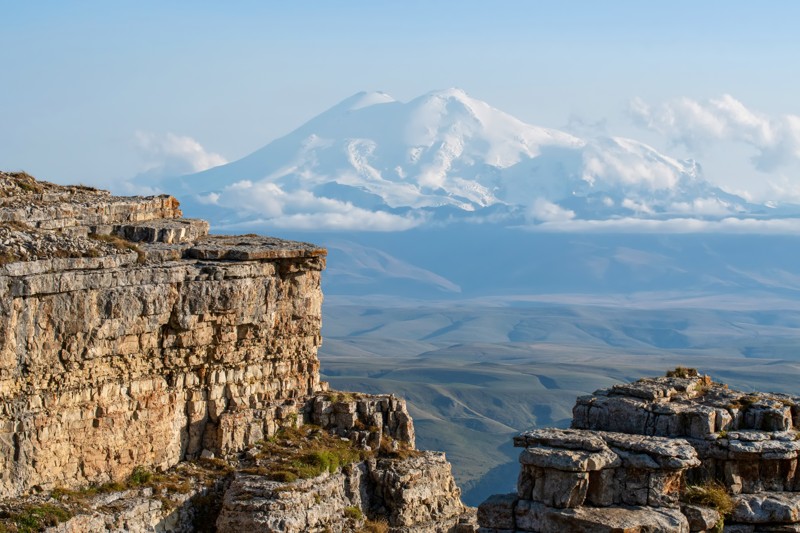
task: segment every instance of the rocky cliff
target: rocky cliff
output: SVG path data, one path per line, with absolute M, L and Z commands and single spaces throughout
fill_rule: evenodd
M 181 218 L 178 202 L 173 197 L 118 197 L 86 187 L 64 187 L 38 181 L 24 174 L 0 173 L 0 495 L 0 517 L 15 525 L 26 512 L 64 531 L 232 530 L 252 526 L 264 531 L 347 531 L 373 523 L 400 531 L 445 531 L 456 526 L 464 508 L 443 455 L 415 451 L 413 426 L 403 401 L 389 396 L 370 396 L 329 392 L 319 378 L 321 303 L 320 276 L 325 264 L 325 250 L 310 244 L 256 236 L 211 236 L 206 222 Z
M 520 456 L 521 470 L 515 494 L 494 496 L 480 506 L 478 514 L 482 532 L 518 531 L 531 532 L 583 531 L 588 532 L 688 532 L 719 531 L 744 533 L 800 531 L 800 473 L 797 468 L 800 445 L 800 397 L 778 394 L 738 392 L 690 369 L 678 369 L 661 378 L 651 378 L 598 391 L 578 399 L 573 410 L 572 430 L 532 430 L 515 438 L 515 445 L 524 449 Z

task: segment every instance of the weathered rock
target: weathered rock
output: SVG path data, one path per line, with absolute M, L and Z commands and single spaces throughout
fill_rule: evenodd
M 236 474 L 218 523 L 221 531 L 248 527 L 268 531 L 346 531 L 360 523 L 355 508 L 368 516 L 387 518 L 396 532 L 471 531 L 470 518 L 443 454 L 414 452 L 414 427 L 403 400 L 395 397 L 329 392 L 319 378 L 321 294 L 320 279 L 327 251 L 314 245 L 260 236 L 209 236 L 206 221 L 182 219 L 177 200 L 169 196 L 121 198 L 87 187 L 65 187 L 36 181 L 26 175 L 0 173 L 0 497 L 25 496 L 30 491 L 125 480 L 137 466 L 161 472 L 187 459 L 198 458 L 227 466 L 216 475 L 221 476 L 240 461 L 257 465 L 260 455 L 256 444 L 284 428 L 316 424 L 367 454 L 381 447 L 382 456 L 293 484 L 275 482 L 260 474 Z M 112 500 L 104 496 L 58 527 L 57 531 L 191 531 L 202 502 L 178 501 L 144 490 Z
M 351 531 L 354 523 L 347 520 L 348 513 L 354 514 L 353 508 L 366 517 L 387 517 L 389 526 L 399 531 L 448 531 L 455 528 L 466 511 L 444 455 L 439 453 L 426 452 L 407 459 L 379 459 L 353 464 L 333 474 L 326 473 L 319 477 L 286 484 L 268 480 L 262 476 L 237 474 L 226 494 L 222 511 L 217 522 L 217 529 L 222 533 L 246 530 L 293 533 L 320 531 Z
M 318 258 L 259 262 L 204 264 L 189 262 L 159 267 L 138 266 L 67 273 L 56 279 L 47 274 L 0 278 L 6 308 L 0 317 L 0 356 L 0 492 L 15 496 L 35 485 L 68 486 L 125 478 L 136 465 L 166 468 L 207 448 L 217 454 L 237 450 L 276 431 L 276 410 L 286 402 L 293 402 L 320 390 L 316 349 L 319 343 L 320 306 L 319 273 L 324 263 Z
M 207 221 L 196 219 L 184 219 L 158 219 L 115 226 L 113 232 L 131 242 L 163 243 L 167 244 L 186 243 L 192 243 L 207 235 L 209 230 L 209 225 Z
M 702 532 L 714 528 L 719 522 L 721 518 L 720 514 L 717 510 L 702 506 L 690 504 L 681 504 L 681 512 L 686 516 L 689 526 L 690 532 Z
M 515 508 L 519 500 L 517 494 L 511 493 L 512 494 L 496 495 L 491 496 L 478 507 L 477 515 L 478 523 L 481 527 L 499 530 L 513 530 L 515 527 Z
M 621 464 L 619 456 L 606 447 L 606 449 L 598 452 L 546 447 L 531 447 L 525 449 L 520 456 L 519 463 L 546 469 L 552 469 L 573 472 L 588 472 L 607 468 Z
M 348 437 L 356 433 L 362 433 L 355 438 L 370 438 L 374 441 L 363 443 L 374 448 L 378 446 L 383 435 L 408 443 L 413 447 L 415 440 L 414 428 L 404 400 L 393 395 L 369 395 L 354 393 L 335 392 L 313 396 L 309 404 L 306 417 L 309 423 L 317 425 L 325 429 L 333 429 L 343 437 Z
M 425 452 L 404 460 L 379 459 L 368 462 L 370 480 L 374 483 L 368 493 L 370 515 L 387 516 L 390 525 L 396 527 L 410 527 L 416 525 L 429 525 L 453 523 L 466 511 L 460 500 L 460 490 L 456 485 L 451 472 L 451 467 L 442 452 Z
M 203 521 L 204 517 L 195 504 L 193 498 L 202 497 L 209 491 L 202 486 L 194 488 L 183 494 L 171 494 L 167 497 L 153 494 L 152 489 L 130 490 L 113 492 L 94 501 L 89 508 L 64 522 L 46 529 L 46 533 L 79 533 L 107 531 L 111 532 L 142 533 L 191 533 L 197 530 L 198 523 Z
M 677 507 L 683 470 L 700 464 L 695 451 L 685 440 L 650 437 L 598 431 L 545 429 L 525 432 L 515 439 L 516 446 L 528 446 L 520 455 L 521 470 L 518 481 L 518 495 L 520 499 L 533 501 L 555 508 L 576 508 L 586 504 L 598 506 L 633 505 L 660 507 Z M 588 450 L 578 449 L 584 444 Z
M 758 524 L 787 524 L 800 522 L 800 493 L 772 492 L 764 492 L 757 494 L 745 494 L 734 496 L 734 508 L 731 519 L 736 522 Z
M 618 526 L 620 531 L 650 531 L 652 527 L 680 528 L 684 525 L 621 524 L 633 515 L 646 521 L 681 508 L 688 520 L 686 527 L 699 532 L 714 529 L 720 521 L 719 511 L 681 502 L 681 489 L 687 484 L 722 483 L 729 495 L 733 495 L 734 511 L 726 520 L 725 531 L 760 532 L 800 531 L 800 473 L 797 468 L 800 449 L 796 424 L 800 417 L 798 396 L 733 391 L 689 369 L 678 370 L 675 377 L 645 379 L 612 387 L 578 399 L 573 410 L 573 430 L 539 429 L 522 433 L 514 439 L 515 446 L 525 448 L 520 456 L 521 466 L 515 501 L 488 500 L 480 527 L 524 531 L 605 531 Z M 513 523 L 502 503 L 509 504 L 515 510 Z M 725 498 L 715 496 L 721 506 Z
M 519 501 L 515 509 L 515 530 L 519 532 L 552 533 L 574 532 L 579 533 L 689 533 L 689 526 L 686 518 L 676 509 L 659 509 L 644 507 L 621 507 L 603 508 L 581 507 L 573 509 L 554 509 L 536 502 Z

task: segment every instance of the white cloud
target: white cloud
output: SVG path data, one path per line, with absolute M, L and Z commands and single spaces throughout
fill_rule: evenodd
M 300 213 L 276 218 L 269 221 L 270 226 L 286 229 L 317 230 L 347 230 L 370 231 L 403 231 L 418 226 L 424 222 L 423 218 L 405 217 L 378 211 L 370 211 L 355 207 L 347 213 Z
M 548 201 L 543 198 L 537 198 L 527 211 L 529 215 L 532 219 L 545 222 L 570 220 L 575 217 L 574 211 L 565 209 L 558 205 Z
M 315 196 L 312 192 L 303 190 L 284 191 L 279 185 L 271 182 L 252 182 L 247 179 L 230 185 L 215 195 L 212 202 L 218 206 L 230 208 L 240 213 L 249 213 L 258 217 L 257 221 L 247 223 L 248 227 L 263 225 L 273 228 L 314 230 L 403 231 L 422 224 L 425 220 L 421 215 L 400 215 L 379 211 L 373 211 L 358 207 L 349 202 Z
M 782 176 L 775 177 L 768 181 L 767 185 L 771 197 L 775 198 L 779 198 L 784 202 L 800 204 L 800 184 L 792 181 L 787 176 L 781 175 Z
M 542 232 L 584 232 L 607 233 L 700 233 L 757 234 L 779 234 L 796 235 L 800 230 L 800 218 L 770 219 L 740 218 L 730 217 L 719 220 L 705 220 L 694 218 L 674 218 L 661 220 L 627 217 L 618 219 L 596 220 L 575 219 L 567 221 L 549 222 L 528 226 L 524 228 L 531 231 Z
M 773 117 L 751 110 L 731 95 L 725 94 L 718 98 L 699 101 L 688 98 L 682 98 L 651 106 L 639 98 L 635 99 L 629 104 L 629 113 L 639 125 L 667 136 L 675 143 L 684 145 L 691 150 L 700 150 L 714 141 L 730 141 L 742 143 L 753 147 L 757 153 L 753 160 L 754 165 L 761 171 L 770 171 L 788 163 L 800 160 L 800 116 L 788 114 Z
M 138 131 L 135 135 L 136 146 L 145 163 L 145 174 L 158 177 L 165 176 L 176 176 L 205 170 L 229 162 L 219 154 L 208 151 L 197 141 L 191 137 L 176 135 L 172 133 L 160 134 Z
M 698 198 L 694 199 L 690 202 L 678 202 L 672 203 L 669 207 L 672 212 L 699 215 L 721 216 L 731 214 L 739 206 L 732 206 L 728 203 L 712 197 L 713 198 Z
M 634 200 L 629 198 L 625 198 L 622 202 L 621 206 L 637 213 L 648 214 L 652 214 L 654 210 L 644 202 L 638 202 Z
M 597 138 L 587 144 L 583 152 L 583 164 L 582 179 L 592 187 L 623 187 L 649 191 L 674 189 L 683 177 L 691 174 L 692 169 L 678 161 L 659 153 L 651 147 L 634 140 L 618 137 Z

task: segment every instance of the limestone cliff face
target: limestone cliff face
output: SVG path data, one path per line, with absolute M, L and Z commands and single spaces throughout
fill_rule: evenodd
M 320 272 L 324 265 L 323 251 L 309 247 L 271 261 L 173 261 L 153 265 L 136 263 L 136 254 L 106 258 L 65 259 L 60 270 L 39 272 L 38 262 L 9 265 L 0 280 L 3 308 L 0 314 L 0 397 L 2 401 L 2 429 L 0 433 L 1 494 L 14 495 L 38 485 L 75 485 L 126 477 L 136 464 L 166 468 L 207 448 L 218 453 L 242 447 L 274 431 L 281 404 L 310 395 L 319 389 L 317 347 L 320 342 Z M 263 241 L 251 238 L 246 245 L 260 251 Z
M 325 264 L 325 250 L 313 245 L 257 236 L 209 236 L 206 222 L 181 218 L 176 199 L 167 196 L 123 198 L 85 187 L 62 187 L 34 180 L 25 174 L 0 174 L 0 498 L 23 497 L 33 491 L 80 487 L 127 479 L 136 467 L 161 472 L 196 457 L 223 457 L 235 471 L 240 451 L 261 457 L 258 446 L 280 429 L 312 424 L 353 443 L 362 454 L 393 442 L 413 450 L 414 430 L 403 401 L 390 397 L 339 398 L 324 394 L 327 385 L 320 382 L 317 349 L 320 344 L 321 304 L 320 276 Z M 386 514 L 389 523 L 398 527 L 456 517 L 464 511 L 444 457 L 434 455 L 385 464 L 376 458 L 327 477 L 327 485 L 353 485 L 347 479 L 362 471 L 369 482 L 358 490 L 375 492 L 348 501 L 347 507 L 362 506 L 365 514 Z M 125 530 L 188 530 L 158 498 L 140 495 L 144 518 Z M 226 517 L 219 524 L 257 523 L 265 513 L 245 511 L 232 494 L 225 497 Z M 418 472 L 417 489 L 428 496 L 414 498 L 397 483 L 380 477 L 404 470 Z M 80 530 L 82 524 L 118 524 L 120 518 L 93 511 L 59 527 L 64 531 Z M 341 515 L 329 515 L 324 526 L 346 531 Z M 235 495 L 243 479 L 260 479 L 230 474 Z M 402 498 L 410 498 L 429 510 L 420 514 Z M 269 510 L 267 521 L 292 523 Z

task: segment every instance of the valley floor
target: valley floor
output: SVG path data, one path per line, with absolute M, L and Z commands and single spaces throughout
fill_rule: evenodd
M 378 299 L 329 297 L 324 306 L 323 345 L 320 351 L 323 376 L 335 389 L 396 393 L 406 398 L 417 428 L 419 448 L 445 450 L 468 505 L 476 505 L 491 494 L 512 491 L 519 470 L 510 437 L 522 430 L 546 426 L 567 427 L 576 397 L 616 383 L 657 375 L 678 365 L 697 367 L 714 378 L 742 390 L 795 392 L 800 369 L 800 301 L 768 294 L 740 296 L 708 295 L 645 294 L 618 296 L 555 295 L 442 302 L 396 301 L 389 305 Z

